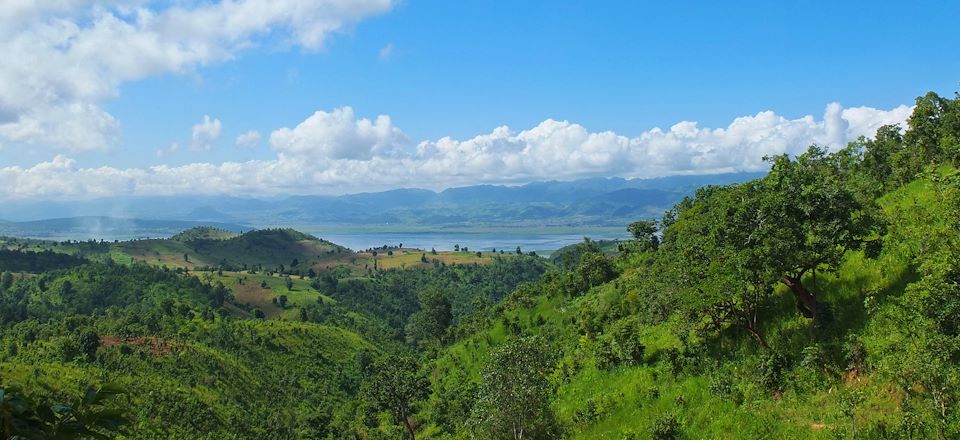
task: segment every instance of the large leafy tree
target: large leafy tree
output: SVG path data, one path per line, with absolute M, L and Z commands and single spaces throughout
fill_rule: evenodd
M 389 411 L 397 423 L 403 425 L 407 430 L 411 440 L 415 440 L 415 425 L 412 419 L 416 402 L 426 397 L 429 392 L 429 382 L 426 376 L 420 369 L 419 363 L 413 357 L 391 355 L 378 360 L 373 365 L 373 375 L 364 384 L 364 395 L 377 409 Z
M 817 324 L 830 317 L 828 308 L 811 284 L 818 272 L 834 270 L 848 250 L 859 249 L 874 241 L 882 227 L 878 208 L 857 194 L 847 182 L 851 157 L 845 152 L 830 154 L 818 147 L 813 147 L 793 160 L 785 155 L 771 158 L 772 170 L 766 177 L 745 184 L 700 189 L 694 199 L 683 202 L 664 218 L 664 241 L 659 258 L 669 262 L 664 273 L 682 293 L 682 304 L 694 320 L 705 315 L 716 328 L 733 325 L 743 328 L 763 346 L 768 345 L 759 328 L 759 321 L 768 298 L 777 284 L 785 285 L 796 299 L 799 311 Z
M 705 187 L 698 191 L 692 203 L 678 205 L 664 233 L 664 242 L 657 255 L 657 267 L 661 275 L 669 279 L 668 285 L 679 292 L 680 304 L 686 315 L 694 322 L 702 322 L 705 316 L 707 325 L 718 331 L 729 325 L 741 328 L 750 334 L 762 347 L 769 347 L 759 325 L 761 314 L 772 291 L 771 285 L 774 281 L 758 251 L 761 237 L 754 233 L 762 227 L 758 213 L 760 190 L 758 182 L 750 182 L 745 184 L 722 187 Z
M 760 183 L 761 195 L 756 207 L 757 223 L 753 233 L 758 243 L 756 255 L 758 265 L 766 276 L 776 276 L 795 296 L 800 311 L 814 322 L 827 316 L 828 310 L 805 279 L 808 273 L 815 282 L 816 272 L 835 270 L 846 251 L 878 243 L 877 238 L 883 227 L 882 218 L 875 206 L 860 199 L 844 181 L 844 171 L 834 156 L 815 146 L 811 146 L 807 152 L 793 159 L 783 155 L 771 158 L 772 170 Z M 869 246 L 866 250 L 875 251 L 875 246 Z
M 951 162 L 960 159 L 960 99 L 950 99 L 942 97 L 933 92 L 929 92 L 925 95 L 917 98 L 914 110 L 907 122 L 910 128 L 904 136 L 904 140 L 919 156 L 920 166 L 936 162 Z
M 548 349 L 549 345 L 540 337 L 529 337 L 514 340 L 503 345 L 493 352 L 489 362 L 483 372 L 483 379 L 472 417 L 474 435 L 481 438 L 522 440 L 556 437 L 554 416 L 550 407 L 550 400 L 553 390 L 548 378 L 555 362 Z

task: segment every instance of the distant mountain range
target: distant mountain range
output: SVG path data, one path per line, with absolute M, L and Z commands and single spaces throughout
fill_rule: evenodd
M 16 222 L 0 221 L 0 236 L 27 237 L 56 240 L 73 239 L 80 237 L 109 237 L 122 240 L 151 237 L 168 237 L 187 229 L 202 226 L 209 226 L 235 232 L 252 229 L 236 224 L 205 221 L 161 220 L 150 220 L 96 216 L 81 216 L 75 217 Z
M 734 173 L 718 175 L 676 176 L 652 179 L 595 178 L 570 181 L 535 182 L 519 186 L 481 185 L 453 188 L 438 192 L 421 189 L 400 189 L 382 192 L 331 196 L 295 196 L 271 199 L 218 196 L 118 197 L 79 201 L 7 201 L 0 215 L 0 235 L 30 235 L 74 229 L 90 231 L 109 229 L 131 230 L 135 234 L 158 236 L 154 232 L 173 232 L 201 224 L 237 231 L 245 228 L 296 225 L 354 225 L 422 226 L 442 228 L 488 226 L 620 226 L 641 218 L 659 217 L 665 210 L 701 186 L 742 182 L 758 177 L 763 173 Z

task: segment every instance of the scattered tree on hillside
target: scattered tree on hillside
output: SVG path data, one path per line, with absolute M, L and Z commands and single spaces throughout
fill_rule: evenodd
M 391 355 L 378 360 L 372 365 L 373 375 L 363 383 L 363 393 L 367 400 L 377 409 L 389 411 L 396 422 L 406 428 L 411 440 L 416 440 L 416 428 L 412 419 L 416 402 L 425 398 L 429 392 L 430 383 L 426 375 L 420 371 L 418 362 L 412 357 Z
M 665 275 L 673 277 L 676 287 L 687 291 L 683 298 L 690 312 L 709 315 L 717 326 L 729 323 L 745 328 L 762 345 L 767 346 L 757 327 L 759 316 L 775 284 L 782 284 L 789 288 L 801 313 L 811 320 L 811 337 L 815 326 L 833 318 L 829 308 L 804 279 L 808 274 L 814 281 L 817 273 L 835 269 L 847 250 L 862 249 L 883 230 L 875 207 L 866 205 L 846 185 L 837 155 L 829 155 L 819 147 L 812 147 L 794 160 L 784 155 L 769 159 L 773 164 L 771 172 L 764 178 L 738 185 L 701 188 L 693 199 L 682 202 L 664 218 Z
M 765 276 L 776 277 L 794 294 L 801 312 L 816 326 L 818 319 L 831 319 L 829 308 L 818 300 L 818 293 L 804 283 L 804 276 L 810 274 L 814 281 L 818 271 L 834 271 L 847 250 L 863 249 L 866 244 L 878 244 L 876 237 L 884 228 L 879 211 L 875 206 L 867 206 L 846 185 L 834 156 L 814 146 L 794 160 L 784 155 L 769 159 L 774 164 L 769 174 L 760 181 L 761 196 L 756 207 L 757 224 L 751 235 L 757 238 L 752 263 Z M 867 250 L 874 254 L 879 249 L 868 245 Z
M 657 234 L 658 231 L 656 221 L 652 220 L 644 220 L 631 223 L 627 229 L 636 240 L 642 244 L 642 248 L 656 250 L 659 245 L 659 238 Z
M 280 295 L 278 298 L 278 304 L 281 308 L 285 309 L 287 305 L 288 301 L 288 297 L 285 295 Z
M 497 439 L 549 439 L 558 437 L 557 426 L 550 404 L 553 388 L 548 378 L 555 362 L 549 350 L 549 343 L 540 337 L 528 337 L 511 341 L 495 349 L 483 371 L 477 402 L 471 416 L 471 427 L 474 433 L 482 438 Z
M 594 287 L 605 283 L 616 277 L 617 273 L 611 261 L 601 253 L 597 252 L 588 252 L 580 256 L 579 263 L 575 269 L 564 272 L 562 277 L 560 287 L 562 291 L 571 297 L 584 294 Z M 531 256 L 536 256 L 533 252 Z
M 420 310 L 409 317 L 406 329 L 408 337 L 411 341 L 418 341 L 430 339 L 444 341 L 447 330 L 453 321 L 451 304 L 445 293 L 438 288 L 432 287 L 421 291 L 418 297 Z
M 691 322 L 703 323 L 702 317 L 709 317 L 708 325 L 715 331 L 723 330 L 729 324 L 746 330 L 763 348 L 769 346 L 759 327 L 759 320 L 772 292 L 773 280 L 765 278 L 754 254 L 761 244 L 758 237 L 753 235 L 760 219 L 755 213 L 758 190 L 756 183 L 746 183 L 741 185 L 703 188 L 696 193 L 696 201 L 690 204 L 681 204 L 665 233 L 663 245 L 657 255 L 655 271 L 669 281 L 664 285 L 664 289 L 675 289 L 683 312 Z

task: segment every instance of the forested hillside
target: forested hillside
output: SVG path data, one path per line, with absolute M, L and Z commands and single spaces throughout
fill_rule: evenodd
M 812 145 L 803 155 L 769 157 L 770 173 L 745 183 L 703 187 L 655 220 L 641 219 L 628 226 L 632 241 L 597 243 L 588 240 L 556 253 L 553 262 L 529 255 L 441 253 L 393 248 L 358 253 L 285 229 L 240 234 L 196 229 L 171 240 L 89 244 L 32 242 L 3 254 L 0 303 L 0 438 L 49 435 L 137 438 L 523 439 L 830 438 L 960 438 L 960 171 L 960 101 L 931 94 L 919 98 L 907 127 L 888 126 L 835 152 Z
M 621 244 L 618 257 L 606 258 L 597 244 L 585 242 L 563 252 L 565 268 L 547 274 L 540 282 L 520 288 L 489 313 L 486 328 L 452 345 L 427 367 L 433 390 L 420 406 L 424 437 L 557 438 L 956 438 L 960 433 L 960 372 L 957 324 L 960 320 L 960 176 L 956 168 L 960 153 L 960 102 L 930 94 L 920 98 L 907 128 L 882 127 L 874 139 L 862 139 L 833 154 L 813 146 L 800 157 L 772 156 L 769 175 L 743 184 L 703 188 L 667 212 L 660 221 L 640 221 L 629 226 L 635 241 Z

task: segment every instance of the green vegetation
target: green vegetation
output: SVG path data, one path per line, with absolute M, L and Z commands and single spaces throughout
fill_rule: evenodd
M 412 355 L 406 330 L 412 314 L 436 317 L 421 310 L 421 292 L 439 292 L 446 311 L 430 329 L 437 345 L 455 319 L 464 321 L 513 290 L 518 283 L 536 281 L 548 266 L 537 258 L 492 258 L 484 265 L 427 264 L 406 270 L 390 269 L 365 270 L 349 263 L 356 255 L 340 248 L 292 231 L 271 231 L 221 239 L 220 247 L 201 237 L 190 242 L 211 249 L 184 258 L 175 239 L 116 243 L 61 243 L 30 241 L 28 245 L 42 252 L 7 250 L 16 266 L 0 274 L 0 387 L 18 402 L 41 402 L 9 410 L 10 421 L 50 432 L 38 409 L 84 398 L 75 391 L 114 383 L 130 392 L 103 402 L 105 414 L 121 413 L 132 422 L 122 432 L 132 438 L 285 438 L 370 437 L 391 431 L 381 424 L 368 394 L 360 390 L 387 356 L 401 356 L 420 366 L 416 349 Z M 269 258 L 285 262 L 267 267 L 248 265 L 245 271 L 228 265 L 190 269 L 134 260 L 119 265 L 111 251 L 136 247 L 150 249 L 172 248 L 168 255 L 195 262 L 228 248 L 242 258 Z M 420 381 L 403 393 L 414 403 L 427 393 Z M 320 255 L 331 267 L 316 263 L 316 247 L 325 246 L 334 252 Z M 83 423 L 99 432 L 117 432 L 85 418 Z M 95 257 L 92 262 L 71 255 L 82 248 Z M 87 432 L 73 431 L 58 438 L 94 436 Z M 66 427 L 68 413 L 58 414 L 55 422 Z M 250 245 L 249 257 L 235 249 Z
M 48 250 L 38 252 L 34 251 L 24 251 L 4 249 L 0 249 L 0 271 L 17 272 L 40 272 L 76 266 L 87 262 L 82 258 L 73 256 Z
M 197 241 L 220 240 L 225 240 L 237 237 L 239 234 L 223 229 L 208 227 L 196 227 L 180 232 L 169 239 L 186 243 Z
M 558 251 L 551 262 L 522 252 L 478 254 L 464 248 L 452 253 L 386 247 L 357 253 L 292 230 L 255 231 L 236 236 L 209 229 L 191 230 L 171 240 L 69 243 L 9 240 L 0 283 L 0 415 L 4 436 L 166 438 L 536 439 L 559 438 L 960 438 L 960 171 L 960 101 L 930 94 L 919 98 L 908 128 L 882 127 L 875 140 L 861 139 L 834 153 L 814 146 L 798 157 L 773 156 L 769 175 L 744 183 L 702 188 L 655 221 L 641 220 L 626 227 L 634 239 L 620 242 L 584 242 Z
M 773 157 L 770 175 L 744 184 L 704 188 L 666 213 L 661 222 L 638 222 L 629 227 L 635 241 L 620 244 L 617 257 L 606 257 L 597 244 L 587 241 L 554 254 L 558 270 L 547 273 L 539 283 L 524 285 L 490 310 L 477 332 L 455 341 L 432 362 L 432 392 L 419 411 L 431 423 L 421 431 L 432 437 L 466 438 L 479 431 L 466 410 L 491 407 L 478 400 L 499 380 L 488 376 L 501 365 L 499 351 L 529 337 L 543 337 L 542 345 L 560 357 L 550 369 L 550 408 L 565 438 L 954 438 L 960 435 L 958 341 L 960 293 L 957 289 L 960 244 L 960 173 L 956 172 L 959 102 L 928 95 L 918 100 L 918 113 L 935 109 L 934 115 L 914 116 L 905 135 L 897 127 L 884 127 L 878 140 L 862 139 L 833 154 L 814 148 L 797 158 Z M 517 438 L 505 418 L 483 429 L 499 438 Z M 927 131 L 934 134 L 919 137 L 914 126 Z M 527 438 L 550 438 L 552 434 L 529 434 Z

